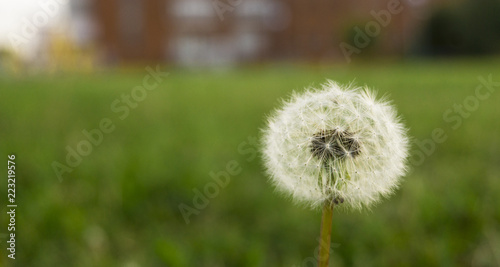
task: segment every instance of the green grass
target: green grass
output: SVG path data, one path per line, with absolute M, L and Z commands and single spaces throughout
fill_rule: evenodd
M 500 169 L 499 116 L 500 86 L 454 131 L 452 123 L 443 120 L 443 113 L 473 94 L 479 82 L 477 77 L 492 74 L 493 81 L 500 81 L 500 60 L 493 59 L 432 62 L 408 62 L 395 65 L 375 64 L 324 67 L 294 66 L 249 67 L 237 70 L 212 72 L 169 69 L 168 77 L 122 120 L 109 108 L 112 102 L 141 83 L 145 71 L 18 77 L 0 76 L 0 149 L 6 162 L 7 153 L 15 153 L 17 166 L 16 194 L 18 207 L 16 228 L 17 246 L 15 266 L 304 266 L 312 266 L 319 231 L 321 214 L 296 205 L 274 192 L 266 177 L 259 157 L 252 157 L 256 147 L 247 142 L 249 137 L 259 137 L 266 115 L 279 104 L 279 99 L 308 86 L 317 86 L 328 78 L 345 83 L 355 79 L 357 84 L 378 88 L 380 95 L 388 93 L 409 127 L 412 138 L 420 141 L 430 138 L 434 128 L 442 128 L 447 137 L 421 165 L 414 166 L 395 195 L 367 212 L 334 213 L 332 242 L 336 243 L 331 259 L 331 266 L 500 266 Z M 84 137 L 81 130 L 97 128 L 102 118 L 110 118 L 116 128 L 70 173 L 65 174 L 61 183 L 50 166 L 54 160 L 65 164 L 66 146 L 75 147 Z M 193 206 L 194 189 L 202 190 L 212 180 L 209 173 L 222 171 L 234 159 L 242 170 L 196 215 L 186 224 L 178 207 L 182 203 Z M 3 239 L 0 265 L 9 264 Z M 6 218 L 3 204 L 1 233 L 6 233 Z M 1 179 L 0 186 L 5 204 L 6 179 Z

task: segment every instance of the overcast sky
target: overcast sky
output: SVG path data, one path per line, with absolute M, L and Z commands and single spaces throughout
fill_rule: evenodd
M 67 8 L 67 4 L 59 4 L 51 9 L 58 11 L 50 14 L 41 7 L 41 4 L 50 2 L 55 3 L 64 2 L 61 0 L 0 0 L 0 46 L 10 45 L 9 38 L 8 40 L 9 33 L 20 34 L 23 26 L 23 19 L 30 21 L 32 21 L 36 14 L 42 12 L 47 16 L 52 23 L 64 13 Z

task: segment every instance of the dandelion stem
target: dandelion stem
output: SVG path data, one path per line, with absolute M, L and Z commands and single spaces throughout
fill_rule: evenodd
M 320 237 L 319 244 L 318 267 L 328 267 L 330 254 L 330 249 L 331 237 L 332 225 L 333 209 L 335 204 L 330 200 L 326 200 L 323 207 Z

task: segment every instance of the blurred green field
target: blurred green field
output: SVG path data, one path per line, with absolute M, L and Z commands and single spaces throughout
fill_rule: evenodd
M 259 137 L 266 115 L 279 104 L 279 99 L 308 86 L 317 86 L 328 78 L 344 83 L 355 80 L 358 85 L 368 85 L 390 95 L 409 128 L 413 139 L 419 141 L 431 138 L 434 128 L 442 128 L 447 137 L 420 165 L 414 166 L 394 196 L 366 212 L 334 213 L 332 266 L 500 266 L 500 107 L 500 86 L 453 130 L 454 123 L 443 120 L 443 113 L 476 93 L 479 77 L 491 74 L 494 82 L 500 81 L 500 61 L 495 59 L 374 64 L 323 67 L 282 65 L 243 68 L 226 71 L 195 71 L 167 69 L 170 75 L 122 120 L 110 108 L 111 103 L 140 83 L 147 72 L 143 70 L 79 74 L 36 75 L 24 77 L 0 75 L 0 150 L 6 163 L 8 153 L 15 153 L 17 166 L 16 195 L 18 206 L 16 228 L 17 245 L 15 266 L 313 266 L 321 213 L 296 205 L 274 192 L 267 180 L 259 156 L 253 158 L 256 147 L 248 142 L 248 138 Z M 97 128 L 102 118 L 109 118 L 116 128 L 70 173 L 64 173 L 62 182 L 58 180 L 51 165 L 54 161 L 65 163 L 66 145 L 75 148 L 85 137 L 81 130 Z M 223 171 L 231 161 L 237 161 L 241 170 L 210 202 L 186 223 L 179 209 L 180 204 L 193 205 L 194 189 L 202 190 L 212 179 L 208 173 Z M 7 182 L 5 178 L 0 180 L 2 220 L 0 234 L 7 233 L 6 200 Z M 7 258 L 3 236 L 0 265 L 9 266 L 13 261 Z M 421 150 L 414 144 L 414 154 Z

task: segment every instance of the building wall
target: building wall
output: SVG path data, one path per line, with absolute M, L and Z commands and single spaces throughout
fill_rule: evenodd
M 311 61 L 334 60 L 342 60 L 344 56 L 339 46 L 341 42 L 350 41 L 353 29 L 357 26 L 363 29 L 366 23 L 375 20 L 369 12 L 387 9 L 388 0 L 355 0 L 349 1 L 327 0 L 246 0 L 227 2 L 220 0 L 228 9 L 221 15 L 213 1 L 205 0 L 111 0 L 103 1 L 93 0 L 93 15 L 96 19 L 98 29 L 97 42 L 103 49 L 106 60 L 113 62 L 141 62 L 145 61 L 168 62 L 191 66 L 210 65 L 226 65 L 244 61 L 275 60 L 307 60 Z M 399 56 L 404 52 L 419 23 L 413 17 L 407 1 L 401 0 L 404 7 L 403 12 L 392 17 L 390 24 L 382 28 L 380 35 L 374 38 L 372 50 L 382 54 Z M 236 6 L 229 5 L 236 2 Z

